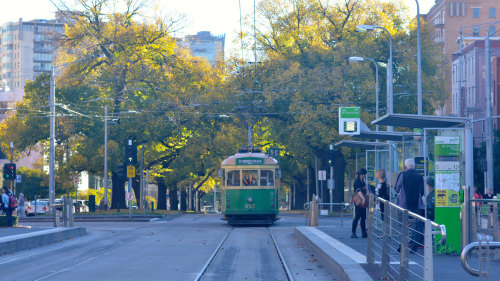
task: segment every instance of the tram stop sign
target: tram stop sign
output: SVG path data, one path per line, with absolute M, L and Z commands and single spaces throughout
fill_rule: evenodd
M 268 149 L 268 156 L 269 156 L 275 159 L 279 162 L 280 158 L 280 149 L 276 147 L 272 147 Z

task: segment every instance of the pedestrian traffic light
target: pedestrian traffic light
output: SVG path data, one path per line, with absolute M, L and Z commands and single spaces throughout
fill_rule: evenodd
M 135 166 L 137 162 L 137 148 L 136 144 L 132 141 L 128 141 L 127 145 L 126 146 L 126 162 L 125 160 L 126 166 Z
M 5 163 L 3 169 L 3 178 L 6 180 L 15 180 L 16 178 L 16 164 L 12 163 Z

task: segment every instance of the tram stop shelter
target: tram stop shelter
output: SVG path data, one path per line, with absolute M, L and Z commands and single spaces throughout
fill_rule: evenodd
M 429 131 L 433 130 L 444 135 L 450 130 L 463 130 L 463 147 L 461 141 L 458 145 L 459 155 L 460 176 L 465 184 L 464 185 L 470 187 L 468 192 L 473 193 L 474 179 L 473 165 L 474 161 L 473 156 L 473 142 L 472 123 L 471 119 L 460 117 L 440 116 L 401 114 L 387 114 L 373 121 L 372 124 L 377 125 L 400 127 L 413 129 L 417 128 L 423 130 L 423 154 L 425 161 L 424 167 L 425 171 L 425 175 L 427 175 L 427 163 L 428 149 L 427 136 Z M 454 233 L 453 237 L 447 237 L 447 247 L 452 247 L 442 251 L 443 254 L 448 250 L 455 253 L 461 249 L 460 244 L 465 245 L 470 243 L 471 233 L 470 227 L 461 231 L 460 226 L 460 208 L 458 205 L 454 207 L 438 207 L 438 201 L 436 201 L 436 222 L 440 221 L 445 224 L 450 234 Z M 470 213 L 464 209 L 462 226 L 466 225 L 470 225 Z M 436 193 L 436 200 L 439 200 L 440 193 Z M 460 233 L 462 233 L 462 237 L 460 239 Z M 467 206 L 469 202 L 465 202 Z M 470 198 L 474 197 L 471 194 Z

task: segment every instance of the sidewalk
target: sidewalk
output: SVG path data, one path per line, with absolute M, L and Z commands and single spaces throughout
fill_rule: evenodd
M 21 226 L 17 227 L 10 228 L 6 227 L 0 227 L 0 238 L 3 237 L 21 234 L 28 233 L 36 232 L 39 231 L 48 229 L 46 228 L 31 228 L 30 226 L 24 227 L 26 226 Z
M 334 217 L 320 217 L 318 229 L 335 239 L 356 251 L 348 253 L 353 259 L 358 261 L 374 280 L 379 279 L 380 270 L 378 266 L 370 266 L 366 265 L 366 257 L 367 239 L 360 238 L 356 239 L 350 238 L 351 232 L 351 228 L 352 218 L 344 218 L 344 225 L 340 226 L 340 218 Z M 459 256 L 443 255 L 434 255 L 434 280 L 447 281 L 474 280 L 478 278 L 469 274 L 463 269 Z M 500 260 L 496 260 L 490 259 L 490 276 L 500 276 Z M 399 267 L 399 255 L 395 250 L 391 250 L 391 265 L 394 269 Z M 418 254 L 423 255 L 423 250 L 419 249 L 417 254 L 411 254 L 410 261 L 414 261 L 421 265 L 421 258 Z M 416 263 L 410 263 L 410 270 L 422 270 Z M 376 254 L 375 260 L 380 262 L 380 249 L 375 248 Z M 470 263 L 473 267 L 478 268 L 477 258 L 473 258 Z M 360 230 L 358 224 L 358 236 L 361 236 Z M 397 245 L 390 245 L 396 249 Z

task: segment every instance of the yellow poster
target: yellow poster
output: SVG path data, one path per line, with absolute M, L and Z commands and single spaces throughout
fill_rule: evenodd
M 135 177 L 135 166 L 127 166 L 127 176 L 128 178 L 132 178 Z
M 435 198 L 435 206 L 438 207 L 444 207 L 448 206 L 447 190 L 445 189 L 436 189 Z

